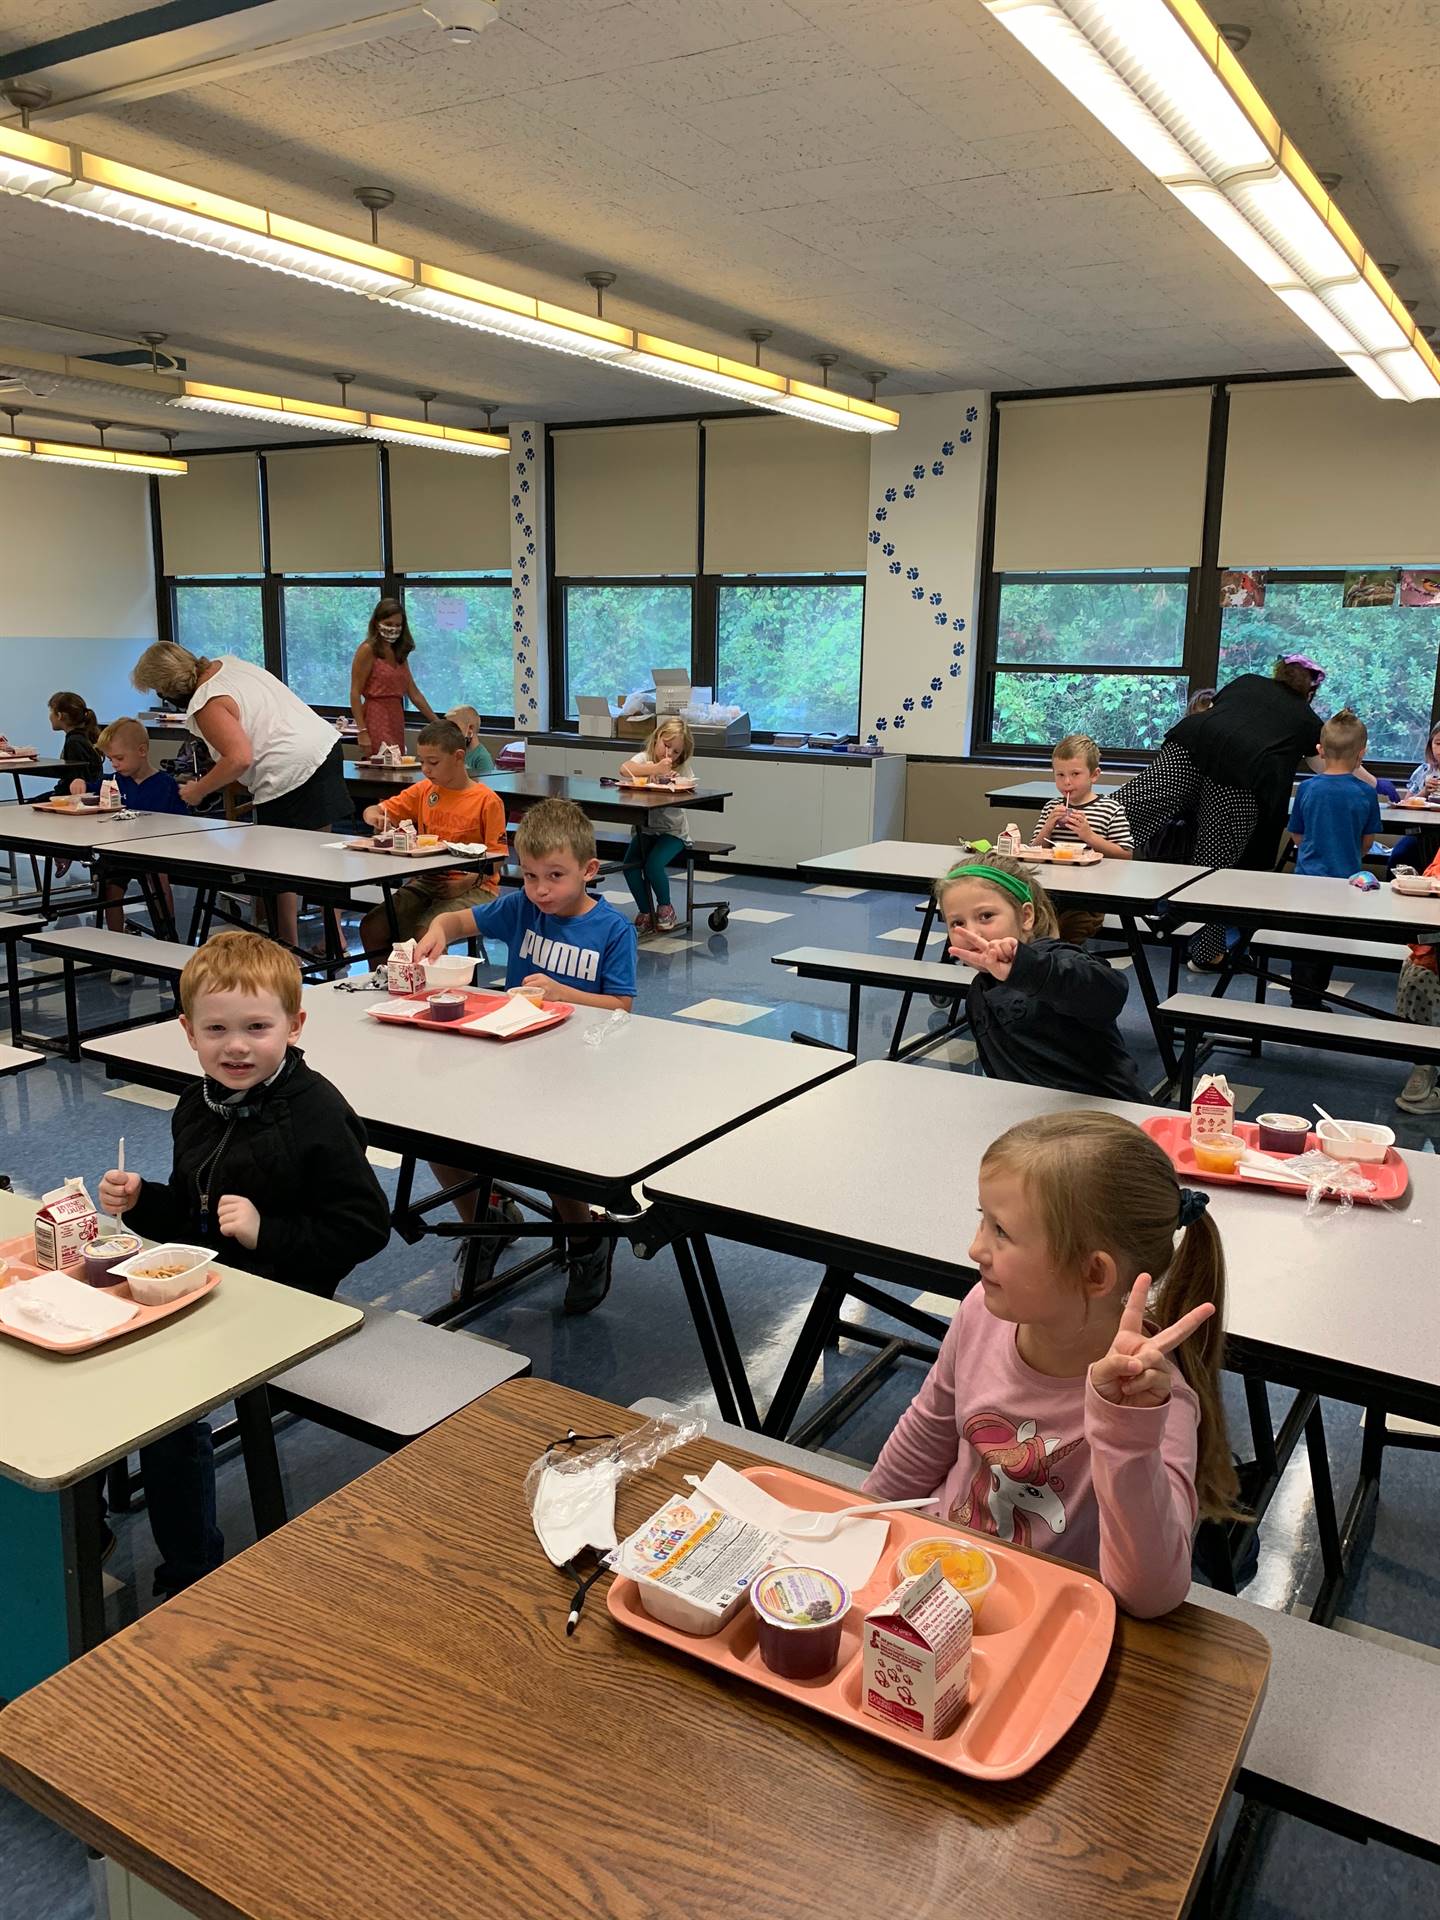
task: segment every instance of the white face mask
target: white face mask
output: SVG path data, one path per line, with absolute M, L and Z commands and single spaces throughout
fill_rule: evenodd
M 615 1527 L 615 1493 L 622 1469 L 619 1460 L 605 1459 L 580 1472 L 563 1472 L 548 1463 L 542 1468 L 532 1503 L 532 1523 L 541 1546 L 553 1564 L 563 1569 L 589 1547 L 603 1554 L 618 1545 Z

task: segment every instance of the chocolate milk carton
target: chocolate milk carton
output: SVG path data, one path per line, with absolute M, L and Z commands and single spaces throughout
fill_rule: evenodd
M 974 1616 L 966 1598 L 945 1579 L 938 1563 L 916 1578 L 901 1585 L 867 1615 L 864 1626 L 862 1710 L 929 1739 L 940 1739 L 952 1732 L 968 1702 Z
M 86 1248 L 98 1235 L 98 1212 L 80 1177 L 67 1178 L 63 1186 L 44 1195 L 34 1220 L 34 1248 L 36 1263 L 46 1270 L 61 1269 L 81 1263 Z
M 1195 1089 L 1191 1104 L 1191 1142 L 1233 1133 L 1235 1112 L 1234 1097 L 1224 1075 L 1207 1075 L 1202 1077 Z

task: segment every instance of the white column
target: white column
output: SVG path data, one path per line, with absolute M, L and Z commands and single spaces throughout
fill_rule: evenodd
M 510 518 L 514 713 L 517 732 L 541 730 L 547 725 L 549 710 L 548 595 L 545 562 L 545 437 L 542 423 L 518 422 L 509 426 Z
M 972 666 L 979 595 L 979 553 L 988 435 L 988 396 L 979 390 L 902 398 L 899 430 L 872 438 L 860 733 L 896 751 L 960 755 L 968 750 L 972 697 Z

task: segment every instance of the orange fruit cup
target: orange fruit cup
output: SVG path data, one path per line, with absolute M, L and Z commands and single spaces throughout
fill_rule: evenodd
M 1191 1141 L 1197 1167 L 1205 1172 L 1235 1174 L 1247 1148 L 1244 1139 L 1232 1134 L 1218 1134 Z
M 898 1575 L 904 1579 L 920 1576 L 938 1561 L 947 1582 L 965 1595 L 976 1618 L 996 1579 L 996 1567 L 992 1556 L 982 1548 L 953 1536 L 938 1536 L 916 1540 L 899 1556 Z

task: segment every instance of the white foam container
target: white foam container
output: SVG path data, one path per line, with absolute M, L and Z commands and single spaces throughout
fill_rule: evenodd
M 197 1288 L 202 1282 L 209 1267 L 218 1257 L 214 1251 L 186 1244 L 165 1243 L 144 1250 L 111 1269 L 112 1279 L 123 1278 L 133 1299 L 140 1304 L 149 1306 L 166 1305 Z M 183 1271 L 163 1278 L 147 1277 L 146 1268 L 183 1258 L 188 1262 Z
M 1395 1141 L 1394 1131 L 1382 1125 L 1357 1121 L 1345 1121 L 1338 1125 L 1333 1121 L 1321 1120 L 1315 1130 L 1324 1151 L 1337 1160 L 1371 1163 L 1382 1162 Z

